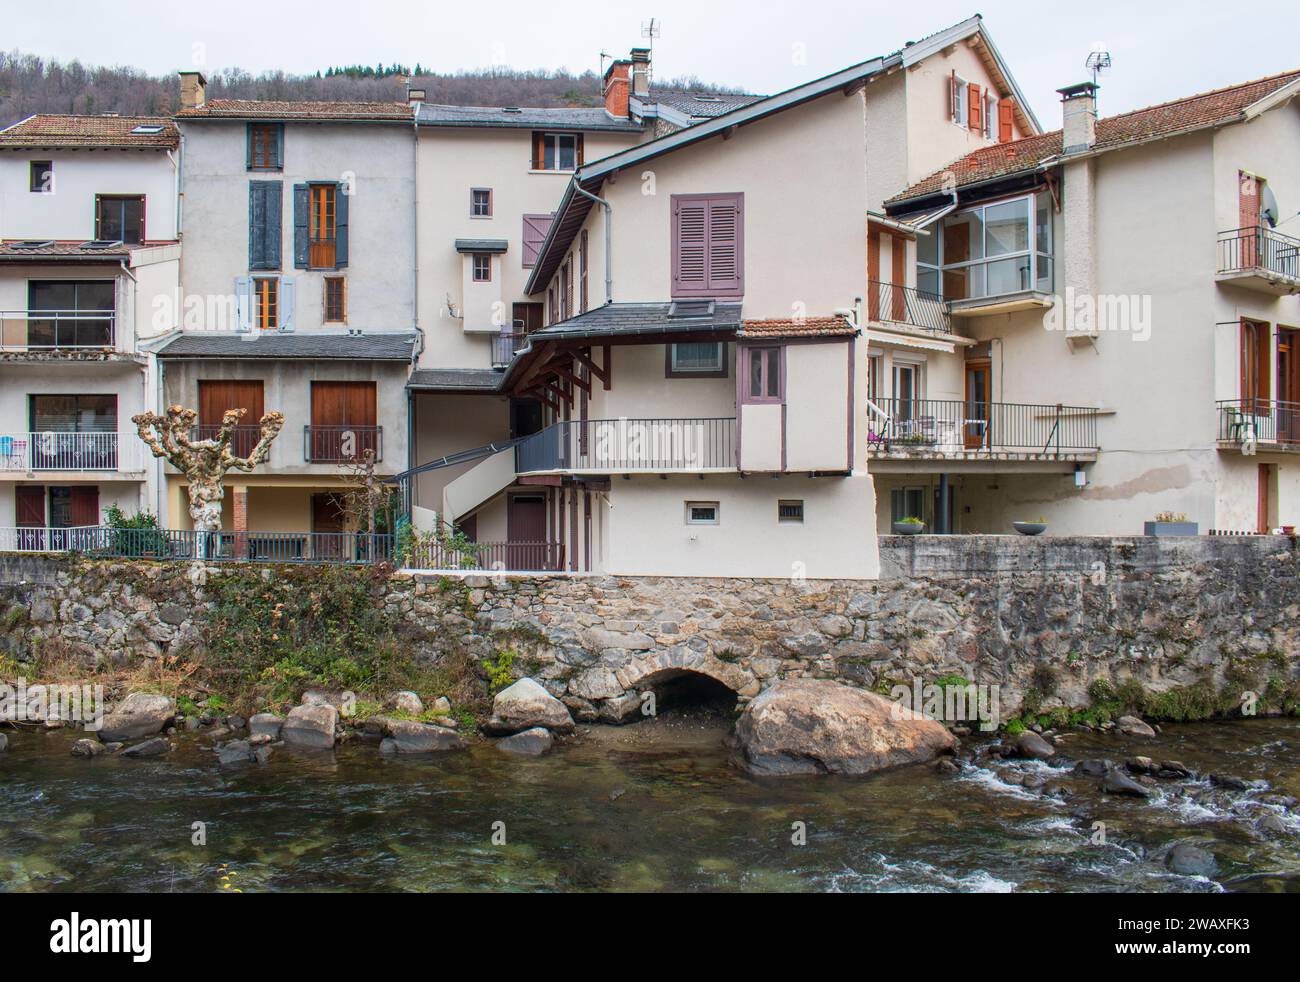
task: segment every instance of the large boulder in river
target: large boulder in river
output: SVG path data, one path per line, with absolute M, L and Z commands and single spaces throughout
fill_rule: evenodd
M 290 711 L 281 728 L 281 738 L 287 745 L 316 749 L 332 749 L 335 744 L 335 731 L 339 713 L 331 704 L 309 706 L 303 705 L 296 707 Z
M 494 701 L 492 718 L 483 726 L 486 731 L 494 735 L 508 735 L 536 727 L 542 727 L 557 732 L 567 733 L 574 729 L 573 719 L 564 704 L 531 678 L 523 678 L 497 694 Z
M 112 712 L 106 715 L 98 732 L 99 739 L 105 743 L 134 740 L 158 734 L 168 725 L 175 715 L 175 703 L 170 697 L 158 694 L 132 693 Z
M 554 738 L 549 730 L 537 727 L 497 740 L 495 746 L 499 750 L 518 755 L 534 757 L 541 756 L 550 751 L 554 745 Z
M 283 718 L 271 713 L 259 713 L 252 716 L 248 721 L 250 732 L 250 738 L 268 737 L 272 740 L 279 740 L 282 727 L 284 722 Z
M 896 704 L 876 694 L 824 680 L 780 680 L 755 698 L 743 712 L 735 730 L 742 766 L 757 775 L 843 774 L 862 775 L 897 766 L 925 762 L 956 749 L 957 741 L 941 723 L 896 708 Z
M 1217 863 L 1215 857 L 1207 851 L 1190 843 L 1177 843 L 1166 855 L 1166 866 L 1170 871 L 1180 875 L 1210 878 L 1217 872 Z
M 1057 752 L 1055 746 L 1043 737 L 1030 730 L 1025 730 L 1018 735 L 1014 747 L 1015 756 L 1027 759 L 1047 760 L 1055 756 Z
M 416 754 L 465 749 L 465 743 L 454 730 L 435 725 L 414 721 L 388 719 L 385 724 L 385 731 L 393 742 L 389 748 L 393 752 L 401 754 Z

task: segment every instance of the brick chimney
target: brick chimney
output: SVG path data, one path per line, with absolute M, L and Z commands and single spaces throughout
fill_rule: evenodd
M 197 71 L 179 72 L 180 82 L 180 106 L 181 110 L 201 108 L 205 103 L 205 94 L 206 80 L 203 74 Z
M 651 48 L 633 48 L 630 53 L 631 65 L 631 92 L 633 96 L 642 99 L 648 98 L 650 90 L 651 64 Z
M 1063 149 L 1065 153 L 1077 152 L 1092 147 L 1096 140 L 1097 87 L 1092 81 L 1074 85 L 1058 90 L 1062 97 L 1063 115 Z
M 604 102 L 607 113 L 616 118 L 625 119 L 629 117 L 629 71 L 632 63 L 622 60 L 616 60 L 611 63 L 605 74 L 603 86 Z
M 409 107 L 416 108 L 425 101 L 427 96 L 425 87 L 407 87 L 407 99 Z

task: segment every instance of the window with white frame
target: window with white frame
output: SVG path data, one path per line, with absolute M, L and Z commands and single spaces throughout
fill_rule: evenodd
M 571 133 L 544 133 L 542 140 L 541 170 L 574 170 L 578 163 L 578 155 L 579 135 Z
M 998 99 L 990 92 L 986 92 L 984 96 L 984 110 L 982 116 L 983 134 L 986 139 L 995 139 L 998 114 Z
M 720 525 L 720 516 L 719 503 L 715 501 L 686 501 L 685 506 L 685 521 L 687 525 Z
M 891 493 L 891 522 L 900 522 L 909 518 L 914 518 L 925 522 L 925 511 L 926 489 L 922 487 L 906 487 L 893 489 Z
M 725 342 L 686 342 L 668 345 L 667 376 L 725 377 L 727 373 Z
M 1050 193 L 1044 192 L 983 204 L 955 212 L 933 227 L 930 236 L 919 238 L 917 250 L 917 288 L 921 291 L 940 295 L 948 301 L 993 297 L 1031 290 L 1050 293 L 1053 287 L 1052 203 Z
M 953 114 L 952 119 L 954 123 L 964 127 L 969 125 L 969 99 L 970 87 L 968 82 L 955 74 L 952 78 L 953 90 Z

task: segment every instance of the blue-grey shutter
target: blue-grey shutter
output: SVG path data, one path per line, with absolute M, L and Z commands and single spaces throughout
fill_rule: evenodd
M 309 267 L 309 227 L 310 207 L 309 184 L 295 184 L 293 190 L 294 234 L 294 268 L 305 269 Z
M 280 123 L 276 128 L 277 140 L 276 167 L 283 169 L 284 165 L 284 125 Z
M 275 270 L 280 268 L 281 258 L 282 192 L 280 183 L 275 181 L 251 181 L 249 187 L 249 270 Z
M 351 184 L 339 183 L 336 189 L 336 255 L 335 268 L 342 269 L 348 267 L 349 250 L 348 246 L 349 216 L 349 208 Z
M 252 277 L 237 277 L 235 283 L 235 290 L 237 325 L 238 331 L 247 331 L 251 329 L 252 317 Z
M 295 330 L 295 281 L 291 278 L 286 278 L 281 279 L 279 300 L 280 310 L 280 329 L 287 332 Z
M 266 228 L 265 257 L 268 264 L 267 269 L 280 270 L 282 263 L 282 185 L 280 181 L 266 182 Z
M 252 170 L 253 158 L 254 124 L 248 123 L 246 126 L 246 169 Z

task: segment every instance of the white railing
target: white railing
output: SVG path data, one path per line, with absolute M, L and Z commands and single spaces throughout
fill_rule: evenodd
M 76 349 L 113 349 L 115 342 L 116 313 L 112 310 L 21 310 L 17 311 L 0 311 L 0 350 L 33 351 L 46 351 Z
M 132 436 L 122 437 L 117 432 L 85 433 L 44 431 L 27 433 L 0 433 L 0 472 L 23 472 L 57 471 L 64 472 L 89 471 L 109 472 L 138 471 L 144 468 L 143 446 Z
M 0 553 L 8 552 L 29 553 L 85 551 L 94 544 L 99 530 L 95 527 L 51 528 L 47 527 L 0 527 Z

